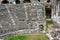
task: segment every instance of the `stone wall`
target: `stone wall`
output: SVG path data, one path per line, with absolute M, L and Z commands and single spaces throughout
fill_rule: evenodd
M 38 2 L 38 0 L 31 0 L 31 2 L 35 2 L 34 1 Z M 40 2 L 45 2 L 47 0 L 40 0 Z M 15 0 L 8 0 L 9 2 L 13 2 Z M 3 0 L 0 0 L 0 4 L 1 2 Z M 22 2 L 25 0 L 20 0 Z
M 44 29 L 46 25 L 45 24 L 46 21 L 45 21 L 45 12 L 44 12 L 44 8 L 42 3 L 37 3 L 36 5 L 34 5 L 36 3 L 16 4 L 16 5 L 13 5 L 13 4 L 6 4 L 6 5 L 5 4 L 0 4 L 0 35 L 6 34 L 6 33 L 14 32 L 19 30 L 24 30 L 19 33 L 39 33 L 40 31 L 44 31 L 45 29 Z M 40 27 L 40 25 L 43 25 L 43 28 Z M 28 32 L 27 30 L 29 30 Z M 37 5 L 37 4 L 39 4 Z M 37 9 L 38 9 L 38 10 Z M 25 32 L 24 32 L 25 31 Z M 11 34 L 12 34 L 12 33 Z

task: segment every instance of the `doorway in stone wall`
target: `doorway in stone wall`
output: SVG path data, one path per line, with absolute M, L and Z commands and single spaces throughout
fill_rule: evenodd
M 51 15 L 52 11 L 51 6 L 52 8 L 51 0 L 47 0 L 47 2 L 45 6 L 46 17 L 47 19 L 51 19 Z
M 8 4 L 10 2 L 7 0 L 2 0 L 1 3 L 4 4 Z
M 52 19 L 51 18 L 52 9 L 51 8 L 47 8 L 45 7 L 46 18 L 48 19 Z
M 32 1 L 30 0 L 24 0 L 23 3 L 30 3 Z
M 15 0 L 16 5 L 17 4 L 20 4 L 20 0 Z
M 39 2 L 41 1 L 39 0 L 38 0 Z

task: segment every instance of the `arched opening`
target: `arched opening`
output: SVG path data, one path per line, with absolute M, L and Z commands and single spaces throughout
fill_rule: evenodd
M 52 12 L 50 0 L 47 0 L 47 3 L 45 7 L 46 17 L 46 18 L 50 19 L 51 18 L 51 14 Z
M 0 3 L 7 4 L 10 2 L 8 0 L 4 0 Z
M 51 18 L 51 8 L 45 8 L 46 16 L 46 18 Z
M 16 5 L 17 4 L 20 4 L 20 0 L 15 0 Z
M 39 2 L 41 1 L 39 0 L 38 0 Z
M 32 1 L 30 0 L 24 0 L 23 3 L 30 3 Z

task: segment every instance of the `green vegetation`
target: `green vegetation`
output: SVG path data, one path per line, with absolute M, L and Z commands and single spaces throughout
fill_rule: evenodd
M 48 38 L 45 34 L 41 33 L 42 34 L 29 34 L 21 35 L 17 36 L 19 35 L 15 36 L 17 35 L 14 36 L 8 37 L 3 40 L 50 40 Z
M 51 19 L 51 17 L 49 16 L 47 16 L 46 19 Z
M 26 40 L 28 38 L 24 35 L 17 36 L 19 35 L 15 36 L 17 35 L 13 36 L 10 37 L 4 39 L 6 40 Z
M 46 21 L 46 25 L 47 29 L 52 30 L 56 29 L 55 28 L 52 21 Z

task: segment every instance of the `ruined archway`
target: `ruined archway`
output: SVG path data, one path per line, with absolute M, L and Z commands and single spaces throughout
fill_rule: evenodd
M 52 7 L 50 0 L 47 0 L 47 2 L 45 6 L 46 18 L 51 19 L 51 15 L 52 11 L 51 7 Z
M 24 0 L 23 3 L 30 3 L 32 1 L 30 0 Z
M 39 0 L 38 0 L 39 2 L 41 1 Z
M 6 4 L 10 3 L 9 2 L 8 0 L 2 0 L 1 3 Z
M 15 0 L 16 5 L 17 4 L 20 4 L 20 0 Z
M 51 18 L 51 8 L 46 8 L 45 6 L 46 18 Z

